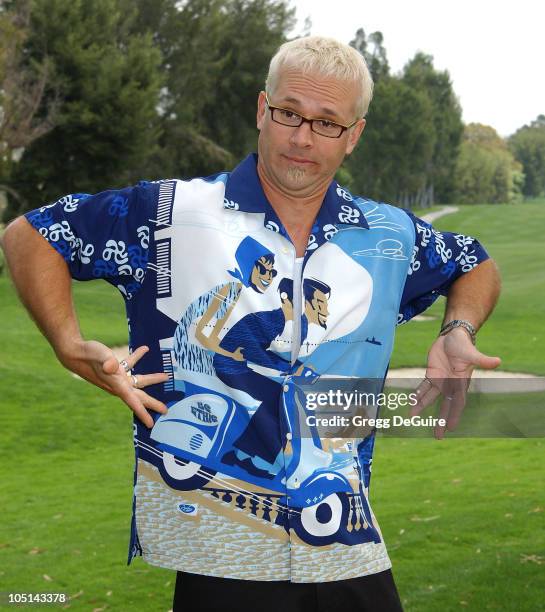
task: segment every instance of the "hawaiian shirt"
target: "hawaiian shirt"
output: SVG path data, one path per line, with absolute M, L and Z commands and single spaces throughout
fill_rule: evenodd
M 142 182 L 133 187 L 94 194 L 73 194 L 26 214 L 27 219 L 65 259 L 75 280 L 105 279 L 119 289 L 125 301 L 129 327 L 129 349 L 148 345 L 151 351 L 135 366 L 134 373 L 167 372 L 170 380 L 146 389 L 169 407 L 166 415 L 155 414 L 152 430 L 134 419 L 135 477 L 129 562 L 140 554 L 151 565 L 226 578 L 319 582 L 353 578 L 389 569 L 391 563 L 368 498 L 374 435 L 327 440 L 301 423 L 307 409 L 301 399 L 299 380 L 384 379 L 392 350 L 396 326 L 423 311 L 459 277 L 489 257 L 475 238 L 437 230 L 408 211 L 357 196 L 332 181 L 312 228 L 302 266 L 302 278 L 294 278 L 296 251 L 285 229 L 264 195 L 256 170 L 257 157 L 251 154 L 234 171 L 203 178 Z

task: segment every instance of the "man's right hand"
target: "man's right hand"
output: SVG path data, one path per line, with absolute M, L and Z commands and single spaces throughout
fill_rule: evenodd
M 63 365 L 81 377 L 121 399 L 148 428 L 153 427 L 154 422 L 147 410 L 151 410 L 165 415 L 168 410 L 165 404 L 147 394 L 142 388 L 168 380 L 168 374 L 162 373 L 131 375 L 116 357 L 111 349 L 97 341 L 82 341 L 74 345 L 69 354 L 61 357 Z M 149 351 L 148 346 L 141 346 L 124 359 L 129 370 Z
M 96 341 L 84 341 L 81 336 L 73 304 L 69 269 L 64 259 L 27 221 L 23 216 L 10 224 L 4 233 L 2 243 L 13 281 L 25 306 L 65 367 L 97 386 L 119 397 L 145 425 L 151 428 L 154 422 L 147 409 L 164 414 L 168 411 L 165 405 L 140 389 L 143 387 L 168 380 L 168 375 L 163 373 L 141 375 L 137 376 L 138 389 L 133 385 L 134 381 L 122 367 L 111 349 Z M 149 349 L 142 345 L 126 358 L 129 368 L 133 367 Z

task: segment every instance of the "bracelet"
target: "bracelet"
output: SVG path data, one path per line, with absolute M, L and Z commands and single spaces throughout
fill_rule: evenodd
M 463 320 L 451 320 L 451 321 L 442 326 L 439 333 L 439 337 L 445 335 L 455 328 L 460 327 L 464 328 L 469 334 L 472 342 L 475 346 L 476 331 L 473 325 L 467 321 Z

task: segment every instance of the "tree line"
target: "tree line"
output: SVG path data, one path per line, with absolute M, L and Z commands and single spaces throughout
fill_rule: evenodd
M 3 215 L 5 220 L 66 193 L 96 191 L 130 184 L 140 179 L 200 176 L 231 168 L 256 145 L 255 111 L 257 94 L 263 86 L 270 58 L 293 29 L 296 15 L 286 0 L 23 0 L 0 0 L 0 190 L 7 194 L 9 204 Z M 359 28 L 350 44 L 365 56 L 375 80 L 375 93 L 362 143 L 340 168 L 338 180 L 357 193 L 409 207 L 430 205 L 435 202 L 504 202 L 545 193 L 545 117 L 541 116 L 505 141 L 488 126 L 462 124 L 460 107 L 447 72 L 435 69 L 432 56 L 419 53 L 410 59 L 400 74 L 391 74 L 381 32 L 367 34 Z

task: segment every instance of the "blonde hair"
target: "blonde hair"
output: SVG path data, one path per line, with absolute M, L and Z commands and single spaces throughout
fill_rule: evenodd
M 313 36 L 295 39 L 281 45 L 271 60 L 265 86 L 265 90 L 269 96 L 273 94 L 278 82 L 280 70 L 285 66 L 298 68 L 304 73 L 311 73 L 326 77 L 333 77 L 339 80 L 355 83 L 359 86 L 359 94 L 356 106 L 358 118 L 366 116 L 372 98 L 373 88 L 373 81 L 364 58 L 357 50 L 332 38 Z

